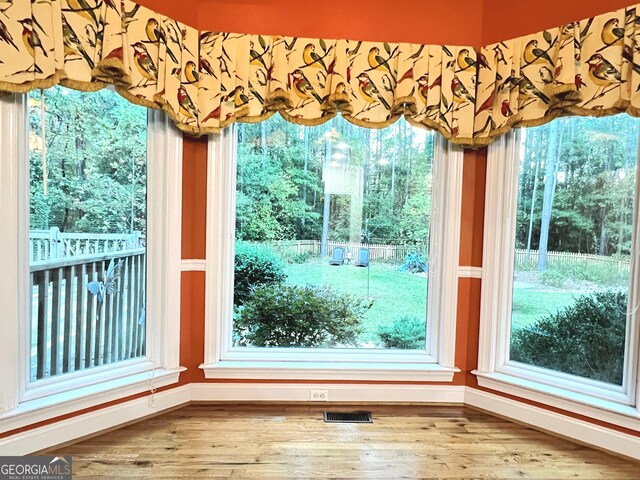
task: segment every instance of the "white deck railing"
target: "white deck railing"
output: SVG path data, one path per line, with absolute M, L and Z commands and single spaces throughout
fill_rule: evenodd
M 102 252 L 32 261 L 30 269 L 32 296 L 31 320 L 32 324 L 31 380 L 35 380 L 134 358 L 145 355 L 145 332 L 146 250 L 142 247 L 111 252 Z M 105 282 L 105 276 L 112 260 L 121 266 L 114 280 L 115 289 L 114 293 L 104 292 L 102 301 L 86 287 L 91 281 Z
M 139 231 L 127 234 L 68 233 L 60 231 L 56 226 L 48 230 L 30 230 L 30 261 L 34 262 L 85 255 L 114 252 L 144 247 L 144 238 Z

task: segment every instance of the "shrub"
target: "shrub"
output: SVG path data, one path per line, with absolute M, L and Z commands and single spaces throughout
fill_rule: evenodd
M 304 251 L 297 253 L 292 250 L 284 250 L 281 252 L 279 252 L 280 258 L 285 262 L 289 264 L 302 264 L 306 262 L 312 255 L 312 253 L 308 251 Z
M 603 264 L 591 264 L 573 265 L 568 268 L 568 275 L 572 278 L 579 280 L 583 280 L 605 285 L 623 286 L 627 284 L 629 279 L 629 273 L 618 269 L 616 265 L 611 263 Z
M 420 253 L 414 252 L 410 252 L 405 258 L 403 262 L 398 269 L 400 271 L 407 271 L 411 273 L 428 272 L 428 265 Z
M 556 287 L 562 287 L 567 280 L 578 281 L 586 281 L 614 287 L 623 286 L 628 282 L 629 274 L 623 270 L 619 270 L 615 264 L 603 264 L 599 265 L 582 264 L 578 265 L 556 266 L 547 268 L 540 276 L 542 283 Z
M 338 293 L 327 287 L 307 286 L 269 285 L 256 288 L 253 294 L 237 312 L 234 324 L 234 333 L 237 345 L 249 345 L 261 347 L 329 347 L 339 345 L 356 345 L 357 337 L 362 331 L 361 326 L 364 316 L 371 304 L 350 295 Z
M 620 385 L 622 381 L 627 307 L 627 295 L 619 291 L 604 291 L 577 298 L 575 304 L 538 320 L 531 326 L 514 332 L 511 345 L 511 359 L 528 364 L 551 369 L 592 379 Z
M 410 349 L 421 349 L 425 348 L 426 336 L 426 321 L 417 317 L 404 316 L 397 319 L 390 325 L 381 325 L 378 329 L 378 335 L 387 348 Z
M 548 269 L 541 273 L 540 278 L 543 284 L 558 288 L 563 287 L 565 283 L 568 279 L 569 272 L 563 269 L 548 268 Z
M 237 241 L 235 247 L 234 286 L 234 304 L 237 306 L 243 305 L 251 295 L 254 288 L 263 285 L 269 285 L 282 283 L 286 278 L 284 271 L 284 265 L 280 258 L 267 246 Z

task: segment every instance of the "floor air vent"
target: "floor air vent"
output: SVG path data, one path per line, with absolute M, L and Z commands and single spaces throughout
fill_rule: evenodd
M 328 412 L 324 411 L 324 421 L 327 423 L 373 423 L 371 412 L 364 411 L 348 412 Z

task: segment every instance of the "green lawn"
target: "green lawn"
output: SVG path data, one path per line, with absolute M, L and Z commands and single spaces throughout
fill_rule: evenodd
M 363 299 L 370 298 L 374 303 L 365 316 L 364 332 L 361 338 L 362 342 L 380 343 L 377 332 L 379 326 L 391 324 L 395 320 L 403 316 L 412 316 L 425 319 L 426 312 L 427 282 L 425 276 L 396 271 L 397 265 L 372 262 L 370 267 L 369 294 L 367 294 L 367 268 L 359 268 L 352 265 L 334 266 L 329 265 L 327 260 L 313 258 L 304 263 L 286 265 L 287 284 L 296 285 L 328 285 L 339 291 L 351 294 Z M 554 290 L 539 284 L 515 284 L 513 299 L 513 329 L 519 329 L 527 326 L 544 316 L 554 313 L 574 303 L 575 298 L 585 293 L 580 291 Z
M 533 323 L 540 318 L 549 314 L 555 313 L 559 310 L 574 303 L 576 297 L 580 296 L 580 292 L 562 291 L 540 290 L 525 288 L 515 288 L 513 294 L 513 305 L 512 328 L 515 330 L 525 327 Z
M 377 333 L 378 326 L 392 323 L 395 319 L 405 316 L 426 317 L 427 278 L 423 276 L 397 271 L 397 265 L 371 262 L 369 269 L 346 264 L 341 266 L 330 266 L 327 261 L 314 258 L 305 263 L 288 265 L 285 269 L 288 285 L 328 285 L 339 291 L 351 294 L 363 299 L 367 299 L 367 278 L 369 272 L 369 298 L 374 301 L 365 318 L 364 332 L 361 337 L 362 342 L 380 343 Z

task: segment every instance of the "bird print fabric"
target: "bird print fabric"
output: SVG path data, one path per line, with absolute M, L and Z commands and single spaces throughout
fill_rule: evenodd
M 0 13 L 0 91 L 25 92 L 35 88 L 45 88 L 59 83 L 78 90 L 91 91 L 114 85 L 118 92 L 133 103 L 164 110 L 182 131 L 194 134 L 214 133 L 236 121 L 249 122 L 261 121 L 278 112 L 289 121 L 305 125 L 320 125 L 340 113 L 355 124 L 372 128 L 386 127 L 404 115 L 414 124 L 437 130 L 455 143 L 472 144 L 475 86 L 475 51 L 470 48 L 303 38 L 199 31 L 128 0 L 15 0 L 2 2 Z
M 479 65 L 474 142 L 479 145 L 489 143 L 493 137 L 516 127 L 542 125 L 561 115 L 585 115 L 600 116 L 626 112 L 635 116 L 640 115 L 640 10 L 639 6 L 632 6 L 624 9 L 564 25 L 560 27 L 483 47 L 479 55 L 487 64 L 486 69 Z
M 339 113 L 354 124 L 370 128 L 384 128 L 403 116 L 412 124 L 436 130 L 453 143 L 480 147 L 513 127 L 541 125 L 560 115 L 608 115 L 624 111 L 640 117 L 640 23 L 636 6 L 484 47 L 478 52 L 470 47 L 321 39 L 200 31 L 127 0 L 10 0 L 0 2 L 0 91 L 25 92 L 58 84 L 84 91 L 94 91 L 110 85 L 131 102 L 165 111 L 182 131 L 197 135 L 217 132 L 235 122 L 259 122 L 278 112 L 289 121 L 304 125 L 320 125 Z

